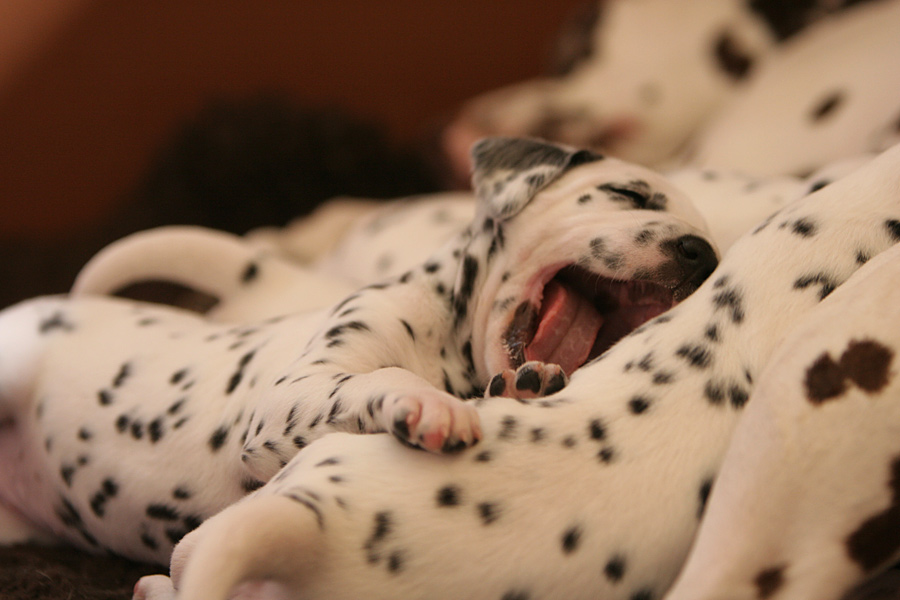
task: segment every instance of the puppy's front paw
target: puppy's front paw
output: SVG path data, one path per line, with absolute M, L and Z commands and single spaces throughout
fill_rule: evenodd
M 515 370 L 507 369 L 499 373 L 492 378 L 485 393 L 485 397 L 508 397 L 521 400 L 525 400 L 547 396 L 559 391 L 567 385 L 568 379 L 564 371 L 559 365 L 530 360 Z
M 423 390 L 397 396 L 389 408 L 387 416 L 391 432 L 404 443 L 433 452 L 454 452 L 476 444 L 482 437 L 479 416 L 474 406 L 450 395 L 436 390 Z

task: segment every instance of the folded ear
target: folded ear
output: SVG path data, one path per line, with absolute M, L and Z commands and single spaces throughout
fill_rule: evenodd
M 560 177 L 566 171 L 576 166 L 602 159 L 602 155 L 586 150 L 579 150 L 535 139 L 494 137 L 481 140 L 474 145 L 472 151 L 473 173 L 473 186 L 480 201 L 480 210 L 496 220 L 507 219 L 520 212 L 538 192 Z

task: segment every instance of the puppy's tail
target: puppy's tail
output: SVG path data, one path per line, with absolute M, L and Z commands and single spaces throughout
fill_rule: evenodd
M 296 597 L 304 582 L 308 582 L 319 568 L 320 558 L 325 551 L 321 515 L 308 504 L 296 502 L 284 496 L 263 496 L 249 498 L 222 511 L 186 537 L 176 549 L 172 559 L 172 577 L 177 593 L 178 600 L 227 600 L 240 584 L 268 582 L 281 586 Z
M 155 281 L 175 283 L 220 299 L 226 298 L 256 276 L 256 262 L 262 252 L 238 236 L 201 227 L 183 226 L 167 226 L 136 233 L 125 237 L 105 247 L 84 266 L 76 278 L 71 293 L 75 295 L 112 295 L 136 283 Z

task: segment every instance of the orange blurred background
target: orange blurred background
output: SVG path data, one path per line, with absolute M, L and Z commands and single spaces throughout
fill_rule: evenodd
M 211 98 L 275 91 L 312 106 L 336 106 L 383 124 L 392 138 L 409 141 L 434 132 L 464 100 L 479 92 L 541 73 L 558 28 L 581 0 L 556 1 L 522 0 L 511 2 L 400 0 L 270 0 L 266 2 L 230 0 L 152 0 L 144 3 L 109 0 L 8 0 L 0 5 L 0 239 L 61 239 L 110 211 L 146 168 L 151 155 L 179 124 L 192 116 Z

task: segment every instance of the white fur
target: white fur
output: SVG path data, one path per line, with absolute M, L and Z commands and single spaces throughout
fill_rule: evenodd
M 564 391 L 532 402 L 493 398 L 479 404 L 484 438 L 479 446 L 455 456 L 433 456 L 407 451 L 385 436 L 330 435 L 304 450 L 264 488 L 209 520 L 185 539 L 173 555 L 172 572 L 179 600 L 224 599 L 236 584 L 259 579 L 276 580 L 301 598 L 606 598 L 658 597 L 670 586 L 689 552 L 703 509 L 699 491 L 718 474 L 750 385 L 762 376 L 764 386 L 781 384 L 767 381 L 765 367 L 785 337 L 819 304 L 823 288 L 807 279 L 839 287 L 860 267 L 860 260 L 889 249 L 897 240 L 900 208 L 900 146 L 847 177 L 792 204 L 736 244 L 709 281 L 682 304 L 613 348 L 601 359 L 577 371 Z M 800 568 L 790 578 L 798 590 L 821 590 L 833 575 Z M 815 537 L 815 514 L 800 521 L 788 549 L 799 562 L 808 531 Z M 775 491 L 780 495 L 804 487 L 806 471 L 800 468 Z M 739 581 L 707 597 L 745 597 Z M 858 580 L 860 573 L 842 568 L 839 582 L 846 587 Z M 704 588 L 702 583 L 686 583 L 683 597 L 695 598 Z M 650 404 L 640 415 L 627 408 L 638 395 Z M 852 507 L 844 518 L 867 517 L 870 505 Z M 836 597 L 844 590 L 833 588 L 824 595 L 796 596 L 814 598 Z M 660 373 L 669 373 L 668 381 L 652 383 Z M 768 546 L 755 549 L 765 556 Z

